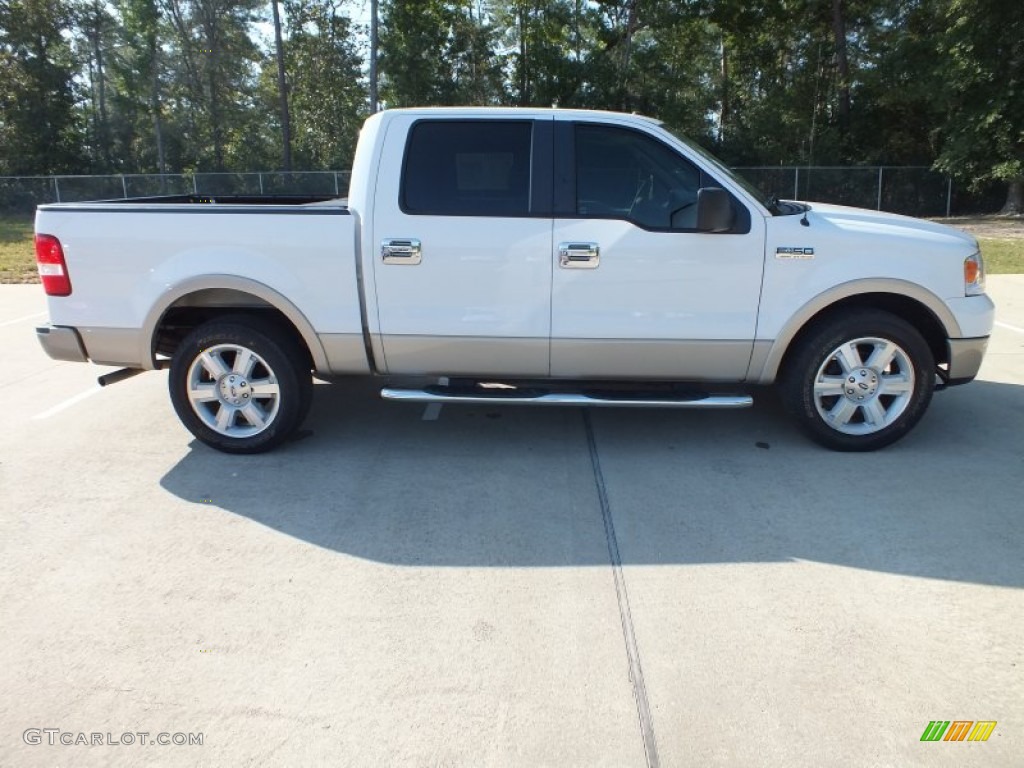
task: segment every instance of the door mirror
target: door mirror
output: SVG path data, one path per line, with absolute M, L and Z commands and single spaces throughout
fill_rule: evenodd
M 727 191 L 718 187 L 706 187 L 698 190 L 697 201 L 697 230 L 703 232 L 726 232 L 732 228 L 734 218 L 731 197 Z

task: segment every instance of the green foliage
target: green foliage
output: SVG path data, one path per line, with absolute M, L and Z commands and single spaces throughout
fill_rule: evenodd
M 74 79 L 76 71 L 70 46 L 65 35 L 72 28 L 73 12 L 66 0 L 3 0 L 0 4 L 0 150 L 0 174 L 42 174 L 81 168 L 81 125 L 75 110 L 76 97 Z
M 336 4 L 330 0 L 285 0 L 285 14 L 287 19 L 286 70 L 291 73 L 289 94 L 291 108 L 294 162 L 296 167 L 345 169 L 350 166 L 360 125 L 367 113 L 367 92 L 361 77 L 361 59 L 355 44 L 349 18 L 339 14 Z
M 380 0 L 380 93 L 383 105 L 507 105 L 597 108 L 647 113 L 692 136 L 735 165 L 816 164 L 932 165 L 976 187 L 997 180 L 1012 183 L 1024 199 L 1024 4 L 993 0 L 764 0 L 758 4 L 742 0 Z M 283 141 L 268 0 L 0 0 L 0 173 L 200 171 L 278 167 Z M 358 126 L 367 112 L 368 37 L 350 18 L 367 10 L 368 0 L 284 0 L 285 60 L 295 168 L 344 168 L 350 163 Z
M 1024 182 L 1024 5 L 993 0 L 943 0 L 937 17 L 945 32 L 938 39 L 938 52 L 943 57 L 945 74 L 943 96 L 949 109 L 938 131 L 943 145 L 935 166 L 975 184 L 991 179 Z
M 113 94 L 111 99 L 113 155 L 118 168 L 126 173 L 160 171 L 166 167 L 163 144 L 167 121 L 162 108 L 163 91 L 160 42 L 162 38 L 161 15 L 156 0 L 117 0 L 115 7 L 121 22 L 117 33 L 118 43 L 112 52 L 109 67 Z
M 383 0 L 382 5 L 380 67 L 383 74 L 381 92 L 384 102 L 393 107 L 461 104 L 466 105 L 484 105 L 500 103 L 503 95 L 499 59 L 494 51 L 495 31 L 478 5 L 471 0 Z
M 245 168 L 256 162 L 269 147 L 264 147 L 260 125 L 264 120 L 256 109 L 255 71 L 265 58 L 251 36 L 251 26 L 256 19 L 258 0 L 160 0 L 167 23 L 168 48 L 171 58 L 180 62 L 180 67 L 171 72 L 165 102 L 168 114 L 176 116 L 172 149 L 178 153 L 176 165 L 210 171 Z

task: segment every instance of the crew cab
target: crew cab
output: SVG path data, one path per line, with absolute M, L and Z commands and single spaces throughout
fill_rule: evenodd
M 397 401 L 694 408 L 748 406 L 759 385 L 778 385 L 785 408 L 814 440 L 836 450 L 872 450 L 894 442 L 922 417 L 936 388 L 968 382 L 979 372 L 995 312 L 984 290 L 984 267 L 975 238 L 943 225 L 885 213 L 766 197 L 694 144 L 649 117 L 593 111 L 447 108 L 388 110 L 368 118 L 359 137 L 348 198 L 177 196 L 39 206 L 36 218 L 36 252 L 51 317 L 36 333 L 52 358 L 123 366 L 128 373 L 169 367 L 170 400 L 184 425 L 203 443 L 234 454 L 265 451 L 286 441 L 307 416 L 313 392 L 311 377 L 382 376 L 382 397 Z

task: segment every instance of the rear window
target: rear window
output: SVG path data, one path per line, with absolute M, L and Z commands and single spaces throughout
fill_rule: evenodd
M 529 121 L 488 121 L 423 121 L 413 126 L 407 146 L 401 191 L 402 210 L 409 214 L 466 216 L 527 216 L 529 211 L 532 125 Z

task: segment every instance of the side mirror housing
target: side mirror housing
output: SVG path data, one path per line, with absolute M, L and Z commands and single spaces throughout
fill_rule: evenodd
M 697 230 L 703 232 L 726 232 L 732 228 L 734 219 L 731 197 L 727 191 L 718 187 L 706 187 L 698 190 L 697 201 Z

